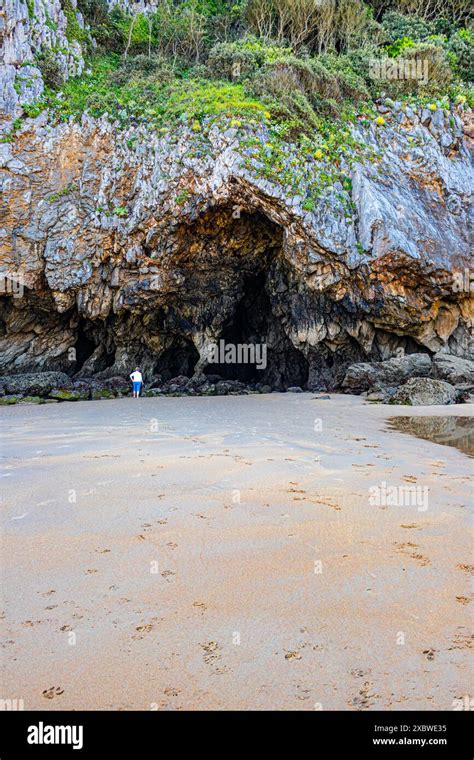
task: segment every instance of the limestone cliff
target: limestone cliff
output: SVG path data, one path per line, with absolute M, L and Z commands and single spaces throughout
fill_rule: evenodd
M 221 338 L 235 342 L 264 341 L 268 347 L 268 367 L 259 377 L 272 386 L 337 387 L 349 362 L 382 360 L 401 352 L 447 352 L 467 357 L 472 350 L 473 305 L 470 281 L 469 195 L 472 187 L 471 114 L 464 106 L 434 112 L 382 105 L 386 126 L 354 124 L 354 134 L 371 151 L 352 165 L 350 184 L 337 182 L 324 187 L 313 210 L 307 210 L 304 194 L 293 194 L 280 184 L 262 177 L 248 138 L 265 145 L 267 127 L 233 126 L 231 120 L 210 121 L 198 135 L 184 125 L 164 135 L 148 133 L 146 125 L 121 125 L 85 115 L 79 123 L 51 124 L 46 112 L 23 122 L 13 141 L 0 144 L 1 273 L 25 286 L 19 298 L 5 283 L 0 308 L 0 370 L 5 373 L 59 369 L 71 375 L 121 375 L 138 362 L 149 377 L 199 374 L 206 369 L 212 344 Z M 318 177 L 317 161 L 307 166 L 308 177 Z M 6 64 L 14 67 L 12 52 Z

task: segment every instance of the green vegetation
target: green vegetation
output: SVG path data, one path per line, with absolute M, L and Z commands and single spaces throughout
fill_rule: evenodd
M 342 112 L 377 98 L 382 91 L 394 98 L 424 99 L 466 94 L 466 83 L 473 80 L 473 34 L 468 27 L 470 4 L 464 0 L 428 0 L 424 4 L 415 0 L 258 0 L 161 0 L 149 14 L 127 12 L 120 6 L 109 10 L 106 0 L 78 0 L 78 10 L 83 14 L 87 27 L 81 30 L 70 0 L 61 0 L 67 20 L 67 39 L 80 41 L 89 56 L 85 75 L 64 83 L 53 51 L 41 50 L 37 57 L 48 89 L 44 103 L 62 120 L 89 111 L 93 116 L 107 113 L 125 124 L 130 120 L 143 120 L 159 130 L 187 120 L 197 133 L 203 118 L 225 114 L 238 120 L 270 113 L 274 121 L 292 123 L 292 135 L 318 130 L 320 117 L 340 118 Z M 90 47 L 91 37 L 98 45 Z
M 66 36 L 69 42 L 76 41 L 80 43 L 87 44 L 89 41 L 89 35 L 87 31 L 80 26 L 77 19 L 76 12 L 70 0 L 61 0 L 62 8 L 67 20 L 66 32 Z
M 77 9 L 83 14 L 87 29 L 81 29 L 70 0 L 60 0 L 67 19 L 67 38 L 79 41 L 88 58 L 82 76 L 64 81 L 54 51 L 43 50 L 36 56 L 47 87 L 41 103 L 30 106 L 30 116 L 47 107 L 54 122 L 80 117 L 86 111 L 95 118 L 106 113 L 124 128 L 142 123 L 151 134 L 166 135 L 182 123 L 197 134 L 192 156 L 206 153 L 206 134 L 211 125 L 222 120 L 222 127 L 236 129 L 243 149 L 243 165 L 262 176 L 285 185 L 289 192 L 302 196 L 302 208 L 312 212 L 316 197 L 329 185 L 342 182 L 341 199 L 350 215 L 348 175 L 352 163 L 361 158 L 378 161 L 372 149 L 355 141 L 350 123 L 355 121 L 383 132 L 391 117 L 378 115 L 375 102 L 381 95 L 401 102 L 399 107 L 420 104 L 447 109 L 452 102 L 473 104 L 473 45 L 469 0 L 284 0 L 160 0 L 149 14 L 127 12 L 117 5 L 110 11 L 105 0 L 78 0 Z M 108 213 L 125 218 L 128 209 L 119 207 Z M 126 140 L 130 150 L 135 147 L 135 137 Z M 181 193 L 175 202 L 185 203 Z
M 177 205 L 183 205 L 186 201 L 189 196 L 189 190 L 185 187 L 178 195 L 175 200 Z
M 73 192 L 78 190 L 78 186 L 74 183 L 70 183 L 60 191 L 56 193 L 49 196 L 47 200 L 52 203 L 61 198 L 68 195 Z

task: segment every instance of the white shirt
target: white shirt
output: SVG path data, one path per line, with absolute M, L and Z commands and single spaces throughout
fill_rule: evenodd
M 143 380 L 142 375 L 140 371 L 135 371 L 130 374 L 130 378 L 132 381 L 133 382 L 143 382 Z

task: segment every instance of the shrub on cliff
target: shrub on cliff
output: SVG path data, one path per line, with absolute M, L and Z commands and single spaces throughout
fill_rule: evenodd
M 294 51 L 298 52 L 304 48 L 311 53 L 318 53 L 334 51 L 345 51 L 368 42 L 381 32 L 380 25 L 373 19 L 373 12 L 369 5 L 361 0 L 340 0 L 336 2 L 316 0 L 248 0 L 245 13 L 245 22 L 250 32 L 263 39 L 274 39 L 281 45 L 290 45 Z
M 35 56 L 37 65 L 41 72 L 45 85 L 54 89 L 60 88 L 64 82 L 64 77 L 57 58 L 54 52 L 49 48 L 42 48 Z
M 302 118 L 313 120 L 311 113 L 333 113 L 339 103 L 348 98 L 357 101 L 368 97 L 368 92 L 363 80 L 352 71 L 346 60 L 346 70 L 344 70 L 344 63 L 329 55 L 313 59 L 302 60 L 290 55 L 265 64 L 252 83 L 252 89 L 257 95 L 273 97 L 284 109 Z
M 406 46 L 400 55 L 395 61 L 399 63 L 399 75 L 395 77 L 379 81 L 378 85 L 393 97 L 415 93 L 428 96 L 446 93 L 453 81 L 453 72 L 446 52 L 441 45 L 426 42 Z M 417 78 L 412 75 L 402 78 L 400 74 L 404 70 L 412 73 L 417 72 Z
M 218 43 L 210 49 L 207 61 L 207 67 L 211 75 L 220 79 L 224 78 L 235 81 L 242 81 L 255 75 L 265 63 L 273 61 L 286 54 L 291 54 L 291 49 L 276 45 L 268 44 L 254 37 L 250 37 L 239 41 Z
M 474 82 L 474 33 L 468 29 L 462 28 L 454 33 L 448 41 L 446 46 L 449 53 L 453 53 L 454 57 L 452 64 L 455 73 L 459 75 L 461 79 L 467 82 Z
M 405 15 L 396 11 L 389 11 L 383 15 L 382 25 L 386 41 L 392 44 L 404 38 L 409 38 L 415 42 L 422 42 L 429 36 L 435 33 L 435 28 L 434 24 L 415 15 Z

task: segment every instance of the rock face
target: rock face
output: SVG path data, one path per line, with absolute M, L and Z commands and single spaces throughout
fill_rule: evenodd
M 439 379 L 444 380 L 454 385 L 459 385 L 463 384 L 470 385 L 474 385 L 474 361 L 443 353 L 438 353 L 433 358 L 433 376 Z
M 80 43 L 68 33 L 68 19 L 61 7 L 59 0 L 31 0 L 27 3 L 20 0 L 3 0 L 0 12 L 0 132 L 7 130 L 10 120 L 21 113 L 20 105 L 36 102 L 42 94 L 44 87 L 40 71 L 35 61 L 34 54 L 52 50 L 60 72 L 64 79 L 80 74 L 85 66 Z M 70 0 L 71 11 L 79 29 L 84 27 L 82 16 L 77 10 L 76 0 Z
M 54 389 L 66 389 L 71 387 L 71 380 L 65 373 L 57 372 L 41 372 L 33 373 L 19 374 L 15 376 L 0 377 L 0 386 L 3 390 L 5 394 L 16 394 L 25 395 L 46 396 Z
M 230 122 L 206 123 L 198 135 L 184 125 L 163 137 L 142 125 L 122 128 L 105 117 L 52 126 L 46 113 L 24 120 L 13 141 L 0 144 L 1 229 L 0 370 L 5 374 L 55 370 L 77 378 L 126 376 L 138 364 L 148 380 L 216 374 L 222 379 L 265 384 L 275 388 L 337 388 L 341 385 L 358 392 L 370 386 L 375 367 L 345 373 L 349 364 L 393 361 L 384 369 L 383 384 L 402 371 L 403 378 L 428 374 L 429 356 L 440 351 L 467 358 L 472 350 L 473 304 L 469 283 L 470 252 L 468 232 L 469 192 L 473 180 L 468 110 L 453 107 L 452 112 L 439 111 L 434 129 L 413 110 L 398 113 L 385 127 L 354 125 L 354 135 L 373 150 L 378 159 L 356 162 L 349 187 L 337 182 L 322 191 L 312 211 L 306 209 L 304 191 L 299 196 L 260 176 L 257 163 L 246 164 L 249 138 L 264 145 L 269 137 L 265 124 L 232 128 Z M 2 41 L 7 69 L 0 77 L 4 107 L 12 116 L 19 102 L 10 77 L 30 60 L 35 31 L 20 0 L 6 0 L 15 4 L 14 23 L 3 24 Z M 210 362 L 219 340 L 232 345 L 265 345 L 265 362 L 232 364 Z M 58 35 L 64 26 L 54 0 L 34 0 L 34 4 L 58 13 Z M 68 72 L 80 71 L 80 58 L 68 59 Z M 450 375 L 440 359 L 439 378 Z M 392 358 L 402 352 L 408 355 L 404 360 Z M 310 175 L 318 169 L 308 164 Z
M 455 403 L 457 396 L 456 389 L 448 383 L 430 378 L 412 378 L 404 384 L 400 386 L 392 397 L 390 403 L 395 404 L 404 404 L 414 406 L 437 405 L 443 405 Z
M 378 389 L 397 386 L 413 376 L 420 377 L 425 377 L 430 374 L 432 367 L 430 355 L 415 353 L 399 358 L 393 358 L 383 362 L 365 363 L 354 364 L 348 367 L 342 386 L 347 391 L 358 393 L 366 391 L 374 387 Z

